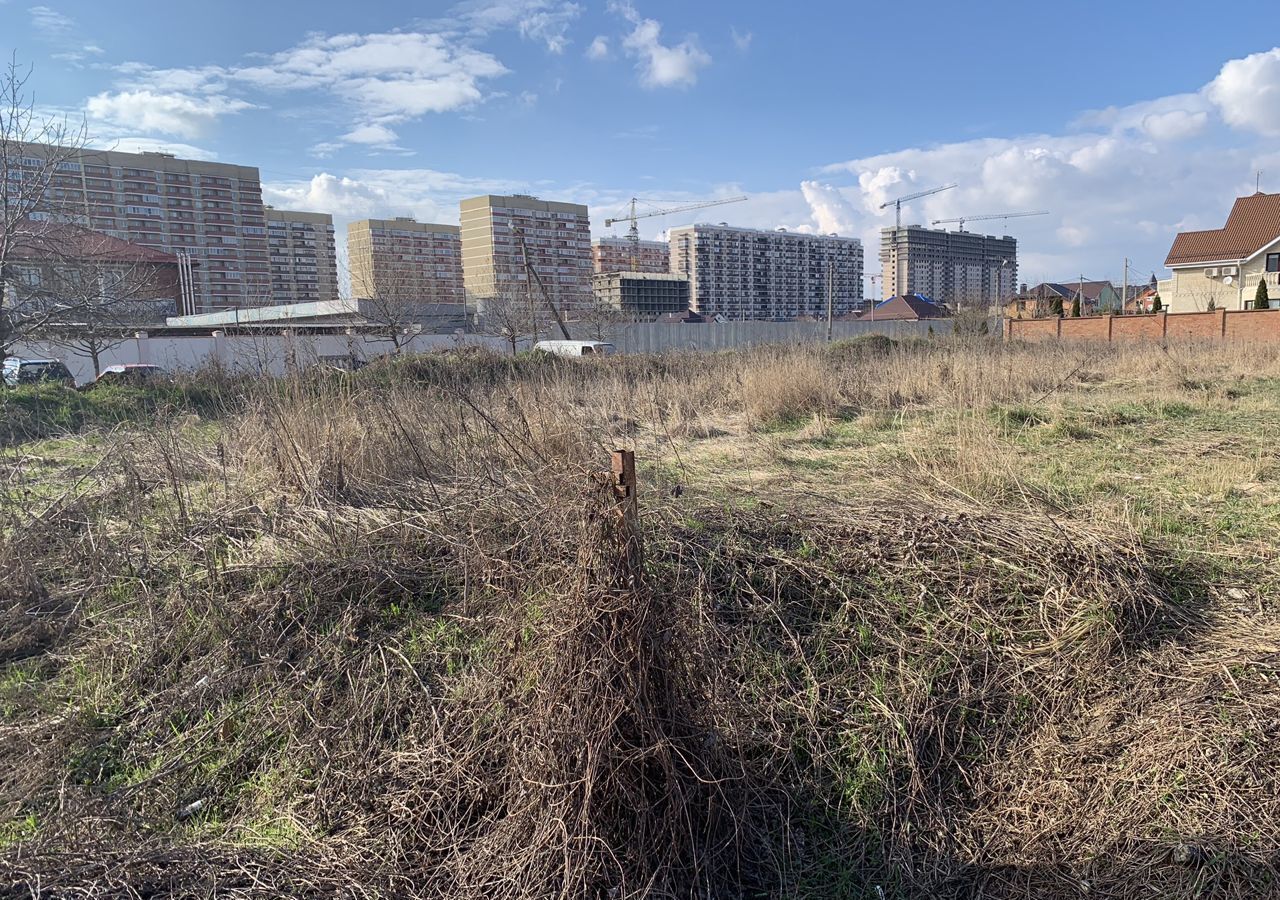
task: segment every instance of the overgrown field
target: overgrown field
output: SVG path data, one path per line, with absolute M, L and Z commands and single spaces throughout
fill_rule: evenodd
M 0 896 L 573 898 L 1280 897 L 1280 351 L 1270 347 L 1023 347 L 963 339 L 592 360 L 444 355 L 269 383 L 215 377 L 159 392 L 95 398 L 50 390 L 5 395 L 0 476 Z M 634 448 L 640 462 L 639 523 L 633 532 L 603 475 L 613 447 Z

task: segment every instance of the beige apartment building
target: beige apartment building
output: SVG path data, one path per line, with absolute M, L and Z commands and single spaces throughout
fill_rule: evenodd
M 833 235 L 811 235 L 779 229 L 771 231 L 721 225 L 699 224 L 669 230 L 671 272 L 689 279 L 690 308 L 704 316 L 720 315 L 732 320 L 786 320 L 804 316 L 824 317 L 830 291 L 836 316 L 854 311 L 863 299 L 863 252 L 861 240 Z
M 331 214 L 278 210 L 267 206 L 266 213 L 272 293 L 272 302 L 276 304 L 303 303 L 336 300 L 339 295 L 334 228 Z
M 503 295 L 524 297 L 526 274 L 521 248 L 521 238 L 530 263 L 558 307 L 563 310 L 589 307 L 592 302 L 592 255 L 588 208 L 584 205 L 542 200 L 528 195 L 485 195 L 460 201 L 462 264 L 467 303 L 482 314 L 486 300 Z
M 1219 309 L 1242 309 L 1252 307 L 1259 281 L 1267 283 L 1269 298 L 1280 301 L 1280 194 L 1259 193 L 1237 198 L 1223 228 L 1180 233 L 1176 237 L 1164 264 L 1174 274 L 1158 285 L 1163 307 L 1172 312 L 1204 311 L 1212 306 Z
M 57 149 L 41 145 L 26 145 L 20 149 L 19 168 L 33 171 L 53 154 L 60 160 L 47 193 L 48 208 L 36 218 L 68 221 L 131 243 L 179 256 L 183 268 L 191 273 L 193 295 L 183 302 L 194 311 L 207 311 L 271 303 L 272 290 L 267 233 L 259 172 L 256 167 L 183 159 L 168 153 Z
M 592 255 L 595 273 L 600 274 L 620 272 L 642 272 L 665 273 L 670 271 L 669 243 L 657 241 L 639 241 L 634 244 L 626 238 L 601 238 L 592 242 Z
M 1017 291 L 1017 243 L 1015 238 L 910 226 L 882 228 L 880 253 L 883 298 L 915 293 L 951 307 L 989 308 L 998 305 L 1003 306 Z
M 408 216 L 389 220 L 371 219 L 352 222 L 348 227 L 348 254 L 353 296 L 359 298 L 438 304 L 460 304 L 464 302 L 460 232 L 458 226 L 444 224 L 420 223 Z

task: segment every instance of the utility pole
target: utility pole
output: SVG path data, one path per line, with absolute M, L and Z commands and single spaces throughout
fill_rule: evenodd
M 1121 314 L 1123 315 L 1127 305 L 1128 295 L 1128 278 L 1129 260 L 1125 256 L 1124 263 L 1124 270 L 1122 286 L 1121 305 Z
M 1081 315 L 1084 316 L 1084 291 L 1083 293 L 1084 277 L 1082 273 L 1080 274 L 1079 289 L 1079 299 Z
M 562 316 L 552 299 L 535 268 L 530 262 L 524 237 L 523 231 L 518 228 L 513 229 L 519 242 L 522 260 L 526 275 L 526 287 L 532 308 L 532 282 L 536 283 L 559 328 L 565 340 L 572 340 L 571 336 Z
M 834 264 L 833 260 L 828 260 L 827 269 L 827 301 L 826 332 L 826 339 L 828 343 L 832 341 L 833 325 L 834 299 L 833 288 L 833 276 Z

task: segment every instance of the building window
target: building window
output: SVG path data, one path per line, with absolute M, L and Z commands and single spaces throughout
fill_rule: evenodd
M 1280 253 L 1273 253 L 1266 256 L 1266 272 L 1280 272 Z

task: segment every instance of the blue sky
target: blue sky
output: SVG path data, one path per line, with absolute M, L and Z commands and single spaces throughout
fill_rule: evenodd
M 0 0 L 0 45 L 34 66 L 33 84 L 41 109 L 86 116 L 95 141 L 124 149 L 157 148 L 260 167 L 271 203 L 332 213 L 340 223 L 365 216 L 415 215 L 422 220 L 456 222 L 458 198 L 482 192 L 518 190 L 591 204 L 595 231 L 632 195 L 675 202 L 745 192 L 751 200 L 696 217 L 744 225 L 841 232 L 865 239 L 869 272 L 876 273 L 877 230 L 892 218 L 877 205 L 894 195 L 953 181 L 961 187 L 909 206 L 905 221 L 1039 208 L 1050 216 L 989 223 L 1020 238 L 1023 280 L 1119 276 L 1124 255 L 1144 274 L 1158 269 L 1176 229 L 1219 226 L 1236 194 L 1250 192 L 1261 168 L 1264 189 L 1280 190 L 1280 61 L 1273 3 L 1225 3 L 1215 17 L 1183 16 L 1167 3 L 919 4 L 909 9 L 886 3 L 669 2 L 662 0 L 468 0 L 458 3 L 245 2 L 193 3 Z M 647 220 L 646 237 L 691 216 Z

